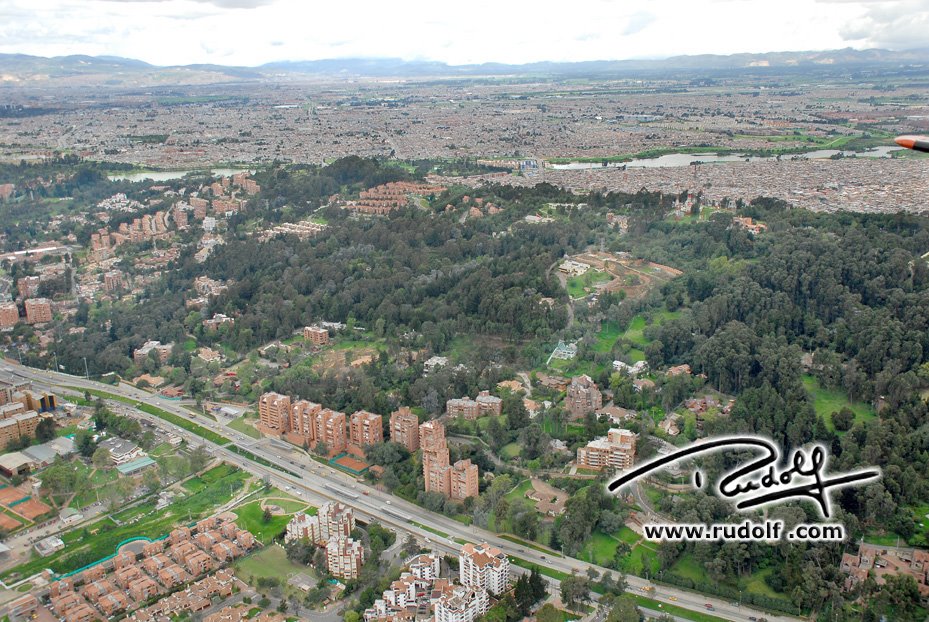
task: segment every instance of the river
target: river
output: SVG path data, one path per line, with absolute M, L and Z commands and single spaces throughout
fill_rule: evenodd
M 711 163 L 751 161 L 765 161 L 776 160 L 775 156 L 749 156 L 736 154 L 728 155 L 720 155 L 713 153 L 694 154 L 678 153 L 672 153 L 655 158 L 630 160 L 626 162 L 608 162 L 605 167 L 602 162 L 572 162 L 564 164 L 554 164 L 550 167 L 557 170 L 575 170 L 609 168 L 662 168 L 690 166 L 694 161 L 702 164 Z M 809 159 L 827 159 L 840 153 L 847 157 L 853 156 L 871 158 L 881 158 L 888 157 L 891 152 L 903 149 L 897 146 L 883 146 L 860 152 L 833 150 L 818 150 L 800 154 L 782 155 L 781 160 L 789 160 L 794 158 Z

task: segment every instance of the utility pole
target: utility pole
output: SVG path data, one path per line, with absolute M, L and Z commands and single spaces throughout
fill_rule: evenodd
M 85 379 L 89 379 L 89 376 L 87 363 L 86 356 L 82 358 L 84 359 L 83 360 L 85 369 Z

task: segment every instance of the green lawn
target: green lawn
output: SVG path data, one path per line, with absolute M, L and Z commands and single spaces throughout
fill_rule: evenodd
M 282 585 L 286 585 L 287 580 L 294 575 L 302 573 L 315 578 L 316 574 L 312 568 L 297 564 L 287 559 L 285 551 L 279 546 L 273 545 L 267 547 L 236 562 L 235 567 L 238 575 L 254 585 L 256 578 L 276 578 L 280 580 Z
M 567 288 L 569 295 L 573 298 L 581 298 L 594 292 L 596 284 L 609 282 L 613 279 L 609 274 L 603 271 L 595 269 L 590 269 L 582 275 L 567 278 Z
M 644 330 L 646 326 L 646 318 L 642 315 L 636 315 L 631 321 L 626 331 L 621 336 L 626 339 L 643 348 L 648 345 L 648 341 L 644 336 Z
M 509 460 L 511 460 L 521 454 L 522 447 L 518 442 L 514 442 L 508 444 L 501 448 L 500 453 L 501 456 Z
M 671 568 L 672 574 L 698 582 L 705 580 L 706 576 L 706 571 L 694 558 L 692 554 L 688 553 L 681 556 Z
M 91 477 L 91 483 L 96 487 L 115 481 L 118 477 L 118 473 L 115 469 L 109 468 L 107 469 L 97 469 Z
M 648 568 L 650 576 L 654 576 L 658 571 L 660 567 L 655 550 L 645 543 L 641 543 L 634 546 L 629 556 L 624 560 L 623 567 L 623 571 L 638 576 L 645 576 L 646 567 Z
M 636 532 L 627 526 L 623 526 L 615 535 L 615 537 L 625 542 L 631 546 L 633 546 L 639 541 L 640 537 Z
M 741 589 L 747 592 L 768 597 L 774 599 L 778 599 L 787 600 L 787 596 L 774 590 L 765 582 L 765 578 L 774 572 L 774 568 L 766 568 L 752 574 L 741 582 Z
M 831 414 L 840 410 L 844 407 L 850 408 L 855 414 L 855 423 L 864 422 L 875 418 L 876 414 L 871 406 L 862 402 L 851 402 L 841 390 L 822 388 L 815 377 L 808 375 L 803 375 L 802 380 L 804 386 L 813 399 L 814 408 L 817 414 L 824 419 L 826 425 L 830 431 L 835 431 L 832 420 Z
M 516 499 L 525 499 L 525 493 L 531 489 L 532 485 L 530 480 L 528 479 L 522 481 L 512 490 L 504 496 L 511 505 Z
M 578 555 L 579 559 L 602 566 L 610 566 L 619 542 L 619 540 L 598 530 L 592 533 L 585 543 L 583 548 Z
M 246 417 L 243 416 L 233 420 L 227 426 L 231 428 L 253 438 L 258 439 L 262 437 L 261 433 L 253 426 L 246 423 Z
M 238 517 L 236 522 L 240 527 L 249 531 L 261 542 L 267 544 L 284 530 L 290 519 L 289 515 L 272 516 L 269 522 L 263 522 L 263 511 L 260 505 L 260 501 L 255 501 L 233 510 Z
M 410 521 L 411 524 L 416 526 L 422 529 L 434 534 L 447 539 L 449 538 L 449 534 L 445 532 L 439 530 L 425 525 L 414 521 Z
M 622 330 L 617 322 L 605 322 L 601 325 L 601 329 L 597 336 L 597 341 L 592 350 L 597 353 L 609 353 L 612 349 L 614 344 L 622 333 Z

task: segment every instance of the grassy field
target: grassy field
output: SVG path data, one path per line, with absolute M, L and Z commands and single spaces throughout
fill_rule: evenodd
M 260 439 L 261 435 L 255 427 L 246 423 L 246 417 L 240 417 L 235 419 L 228 424 L 227 426 L 248 436 L 256 439 Z
M 619 540 L 598 530 L 593 532 L 586 542 L 584 547 L 581 551 L 578 556 L 582 560 L 599 565 L 609 567 L 619 543 Z
M 828 389 L 821 387 L 815 377 L 808 375 L 803 375 L 802 380 L 804 386 L 813 399 L 814 408 L 817 414 L 824 419 L 826 425 L 830 431 L 835 431 L 831 416 L 832 413 L 840 410 L 844 407 L 850 408 L 855 414 L 855 423 L 868 421 L 877 417 L 871 406 L 862 402 L 851 402 L 842 391 L 834 389 Z
M 695 581 L 703 581 L 706 577 L 706 571 L 701 565 L 697 563 L 692 554 L 689 553 L 681 556 L 671 568 L 671 572 L 675 575 Z
M 532 487 L 531 481 L 528 479 L 522 481 L 512 490 L 504 496 L 511 505 L 516 499 L 525 499 L 525 493 L 529 491 Z M 535 504 L 527 499 L 531 503 Z
M 617 322 L 605 322 L 601 325 L 601 329 L 597 336 L 597 342 L 593 348 L 594 352 L 599 353 L 607 353 L 611 351 L 615 343 L 622 333 L 622 330 Z
M 647 568 L 649 575 L 655 575 L 659 569 L 659 564 L 656 551 L 651 544 L 639 543 L 632 550 L 629 556 L 624 560 L 623 567 L 624 572 L 640 576 L 645 576 Z
M 242 577 L 253 585 L 258 578 L 275 578 L 280 580 L 282 587 L 286 587 L 287 580 L 297 574 L 306 574 L 312 577 L 316 577 L 315 571 L 311 568 L 297 564 L 287 559 L 285 551 L 279 546 L 271 545 L 236 562 L 235 567 L 238 576 Z
M 263 510 L 259 499 L 233 510 L 238 517 L 237 524 L 244 529 L 248 530 L 261 542 L 267 544 L 284 530 L 290 519 L 290 514 L 272 516 L 268 522 L 263 521 Z M 283 505 L 283 502 L 273 501 L 268 502 L 275 505 Z
M 603 271 L 594 269 L 590 269 L 582 275 L 567 278 L 567 289 L 570 296 L 575 299 L 584 297 L 594 292 L 597 284 L 609 282 L 612 278 L 609 274 Z
M 630 528 L 624 525 L 614 536 L 617 538 L 625 542 L 631 546 L 635 545 L 639 541 L 640 537 L 637 533 Z
M 513 459 L 521 454 L 521 449 L 520 443 L 514 442 L 508 444 L 501 448 L 500 452 L 501 456 L 509 460 Z

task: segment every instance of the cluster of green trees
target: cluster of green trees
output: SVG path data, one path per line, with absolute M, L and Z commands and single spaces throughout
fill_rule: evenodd
M 483 619 L 486 622 L 515 622 L 529 616 L 536 604 L 548 596 L 548 590 L 546 582 L 542 577 L 537 567 L 533 567 L 529 574 L 521 574 L 516 582 L 512 593 L 507 593 L 492 607 L 488 610 Z

